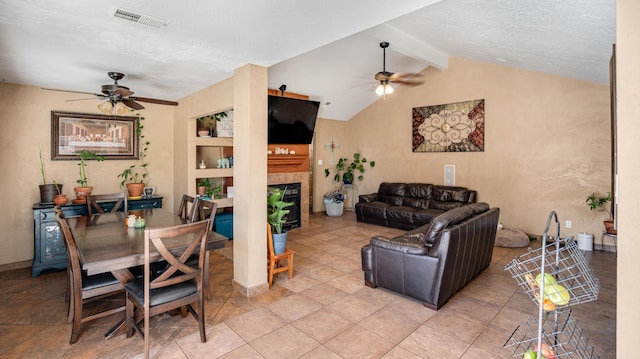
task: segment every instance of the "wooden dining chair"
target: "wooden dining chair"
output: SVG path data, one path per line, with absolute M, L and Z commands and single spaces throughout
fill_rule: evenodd
M 105 273 L 89 276 L 83 271 L 78 249 L 72 232 L 62 210 L 57 205 L 54 209 L 55 215 L 63 236 L 67 255 L 68 291 L 67 296 L 69 300 L 68 317 L 68 322 L 72 324 L 72 331 L 70 340 L 70 344 L 76 343 L 80 334 L 81 324 L 96 319 L 118 312 L 125 310 L 124 306 L 97 313 L 83 317 L 83 305 L 89 301 L 113 295 L 123 290 L 122 284 L 110 273 Z
M 287 249 L 281 254 L 276 255 L 274 250 L 273 239 L 271 229 L 271 225 L 267 222 L 267 243 L 268 249 L 267 253 L 268 257 L 268 276 L 269 288 L 271 288 L 273 281 L 274 275 L 281 272 L 288 271 L 289 280 L 293 277 L 293 259 L 295 251 Z M 287 263 L 285 266 L 281 265 L 280 260 L 286 259 Z
M 219 203 L 201 199 L 197 199 L 197 214 L 198 220 L 204 220 L 208 219 L 211 225 L 209 230 L 213 230 L 213 225 L 216 213 Z M 211 299 L 209 278 L 208 274 L 205 278 L 204 286 L 207 300 Z M 208 273 L 210 265 L 209 264 L 210 257 L 208 250 L 205 255 L 205 265 L 204 270 Z M 194 265 L 198 262 L 199 258 L 197 255 L 192 255 L 187 262 L 190 265 Z
M 196 221 L 198 220 L 197 216 L 198 214 L 197 210 L 198 206 L 199 198 L 195 198 L 186 194 L 183 194 L 180 204 L 178 212 L 178 216 L 184 219 L 188 222 Z
M 95 214 L 105 214 L 107 213 L 100 205 L 101 202 L 111 202 L 115 201 L 114 205 L 108 213 L 114 213 L 119 211 L 120 207 L 124 208 L 122 211 L 126 213 L 128 210 L 128 204 L 127 202 L 128 196 L 126 192 L 115 193 L 94 195 L 88 195 L 86 199 L 88 215 L 91 216 Z
M 206 342 L 206 334 L 204 324 L 205 315 L 204 310 L 203 285 L 205 278 L 208 274 L 204 269 L 204 261 L 210 225 L 209 220 L 168 227 L 149 229 L 145 230 L 145 246 L 144 255 L 145 275 L 143 279 L 137 279 L 125 284 L 126 299 L 127 337 L 131 337 L 135 331 L 144 338 L 145 350 L 145 358 L 149 358 L 150 340 L 149 320 L 151 316 L 182 307 L 186 307 L 199 324 L 201 342 Z M 156 277 L 150 276 L 151 251 L 157 251 L 168 264 L 166 270 Z M 181 253 L 171 252 L 165 243 L 170 243 L 173 238 L 187 236 L 192 238 L 188 247 Z M 188 266 L 185 261 L 194 253 L 198 253 L 200 259 L 197 266 Z M 194 310 L 192 304 L 198 302 L 198 311 Z M 136 315 L 136 311 L 142 312 L 142 319 L 140 314 Z M 138 324 L 143 321 L 143 328 Z

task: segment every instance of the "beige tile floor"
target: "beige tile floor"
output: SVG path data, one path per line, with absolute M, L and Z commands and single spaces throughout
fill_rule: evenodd
M 389 291 L 364 286 L 360 263 L 360 249 L 372 235 L 395 235 L 403 231 L 355 222 L 353 212 L 346 211 L 342 217 L 328 217 L 323 214 L 312 214 L 310 228 L 290 230 L 288 246 L 296 251 L 294 278 L 290 281 L 285 274 L 280 274 L 269 292 L 250 299 L 232 291 L 232 243 L 211 255 L 212 298 L 206 304 L 207 343 L 200 343 L 195 319 L 164 315 L 152 319 L 152 355 L 157 358 L 490 358 L 511 358 L 511 350 L 502 346 L 518 325 L 537 313 L 534 303 L 522 292 L 503 267 L 525 249 L 495 248 L 491 266 L 451 299 L 449 303 L 437 312 L 423 307 L 420 302 Z M 140 356 L 143 351 L 143 341 L 137 336 L 127 339 L 123 333 L 105 341 L 103 333 L 121 317 L 120 313 L 84 325 L 78 343 L 69 346 L 70 325 L 66 324 L 64 295 L 65 289 L 65 272 L 47 272 L 33 279 L 28 268 L 0 273 L 0 285 L 3 299 L 0 305 L 0 358 L 128 358 Z M 575 317 L 600 358 L 615 358 L 616 278 L 616 254 L 605 252 L 586 252 L 586 256 L 601 284 L 598 301 L 572 306 Z M 96 307 L 118 303 L 121 298 L 94 303 Z

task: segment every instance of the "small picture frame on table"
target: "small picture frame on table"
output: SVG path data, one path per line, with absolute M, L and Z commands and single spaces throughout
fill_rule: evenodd
M 155 193 L 155 187 L 144 187 L 143 193 L 143 197 L 146 198 L 151 198 Z

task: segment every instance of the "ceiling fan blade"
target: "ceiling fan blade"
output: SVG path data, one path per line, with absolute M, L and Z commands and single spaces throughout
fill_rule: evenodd
M 425 80 L 421 74 L 411 73 L 398 73 L 392 74 L 389 78 L 389 82 L 401 84 L 406 85 L 410 85 L 414 86 L 422 84 Z
M 135 93 L 127 88 L 121 87 L 117 89 L 112 92 L 123 97 L 128 97 L 134 94 Z
M 145 108 L 145 107 L 130 99 L 122 99 L 122 101 L 121 102 L 125 104 L 128 107 L 136 110 L 140 110 Z
M 65 100 L 65 102 L 81 101 L 86 100 L 95 100 L 98 98 L 94 97 L 90 97 L 92 98 L 87 98 L 73 99 Z
M 60 92 L 75 93 L 92 95 L 97 96 L 103 96 L 103 94 L 101 94 L 90 92 L 79 91 L 65 90 L 59 89 L 45 88 L 41 88 L 42 90 L 55 91 Z
M 139 97 L 131 97 L 129 99 L 131 100 L 135 100 L 140 102 L 144 102 L 156 104 L 167 105 L 174 106 L 178 106 L 178 102 L 164 100 L 158 99 Z

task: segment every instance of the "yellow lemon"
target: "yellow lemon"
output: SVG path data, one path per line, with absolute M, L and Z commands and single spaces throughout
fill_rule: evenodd
M 544 289 L 545 297 L 552 301 L 555 305 L 565 305 L 569 303 L 570 299 L 570 295 L 568 290 L 564 287 L 556 283 L 546 284 Z

